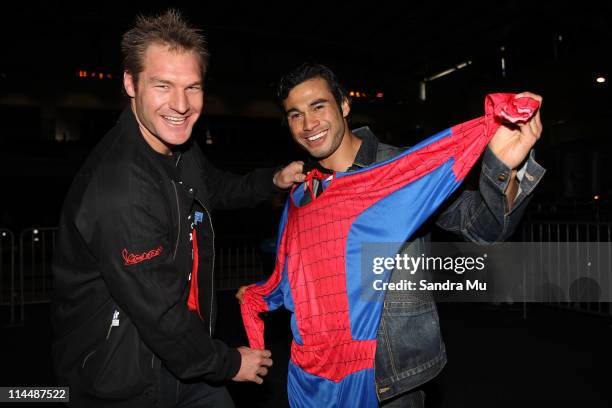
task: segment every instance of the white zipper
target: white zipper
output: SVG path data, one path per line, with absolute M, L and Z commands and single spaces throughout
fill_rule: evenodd
M 112 320 L 107 333 L 106 339 L 108 340 L 109 337 L 112 329 L 114 327 L 118 327 L 120 323 L 119 316 L 120 312 L 117 310 L 115 310 L 113 316 Z

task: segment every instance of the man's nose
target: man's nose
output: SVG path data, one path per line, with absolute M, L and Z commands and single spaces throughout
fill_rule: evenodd
M 308 131 L 314 129 L 319 123 L 319 121 L 314 114 L 306 113 L 304 114 L 303 129 Z
M 176 90 L 172 93 L 169 105 L 170 108 L 178 113 L 186 113 L 189 108 L 189 102 L 187 96 L 184 92 L 179 90 Z

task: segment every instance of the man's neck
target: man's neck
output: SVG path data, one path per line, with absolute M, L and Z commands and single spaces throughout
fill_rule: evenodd
M 339 172 L 344 172 L 353 164 L 362 142 L 361 139 L 354 135 L 352 132 L 348 131 L 337 150 L 330 156 L 324 159 L 319 161 L 320 165 L 328 169 Z

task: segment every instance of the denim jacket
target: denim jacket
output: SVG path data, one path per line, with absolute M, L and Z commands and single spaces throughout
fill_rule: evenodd
M 444 343 L 441 336 L 438 316 L 434 300 L 428 292 L 410 291 L 387 291 L 378 333 L 375 366 L 376 384 L 379 401 L 383 401 L 416 388 L 435 377 L 442 369 L 447 361 Z M 478 191 L 463 191 L 450 205 L 434 216 L 437 226 L 456 233 L 466 240 L 482 244 L 487 244 L 505 240 L 513 233 L 524 213 L 532 191 L 541 179 L 545 171 L 534 159 L 533 150 L 519 172 L 519 191 L 509 212 L 504 192 L 510 179 L 511 170 L 496 157 L 487 146 L 483 159 Z M 381 143 L 367 126 L 352 131 L 363 141 L 355 160 L 349 171 L 388 159 L 400 153 L 401 149 Z M 416 256 L 422 254 L 430 234 L 425 227 L 412 241 L 405 244 L 401 252 Z M 409 279 L 407 270 L 394 270 L 390 282 L 399 282 L 403 279 Z

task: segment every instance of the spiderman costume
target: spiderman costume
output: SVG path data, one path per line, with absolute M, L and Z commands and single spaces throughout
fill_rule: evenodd
M 330 180 L 324 180 L 325 191 L 315 199 L 311 180 L 324 178 L 316 169 L 308 173 L 305 185 L 293 188 L 281 220 L 276 265 L 273 273 L 267 282 L 250 286 L 244 293 L 242 315 L 251 347 L 264 348 L 263 323 L 258 313 L 275 309 L 283 305 L 292 312 L 291 325 L 293 336 L 288 378 L 289 403 L 295 407 L 372 407 L 378 405 L 374 377 L 374 362 L 377 332 L 383 303 L 361 300 L 361 244 L 372 242 L 404 242 L 440 205 L 460 184 L 479 157 L 502 121 L 517 123 L 529 120 L 539 107 L 538 102 L 528 97 L 514 99 L 512 94 L 493 94 L 486 97 L 484 116 L 450 128 L 431 137 L 390 160 L 350 173 L 335 172 Z M 298 206 L 306 190 L 314 197 L 310 203 Z

